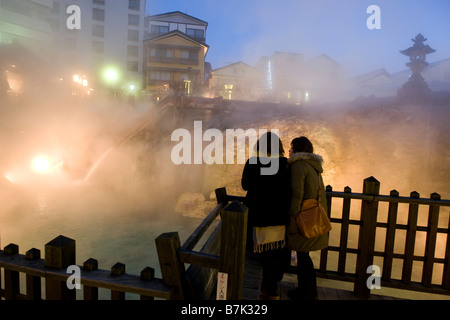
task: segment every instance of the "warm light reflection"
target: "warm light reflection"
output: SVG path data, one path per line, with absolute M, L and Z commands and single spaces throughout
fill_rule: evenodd
M 32 162 L 32 167 L 34 170 L 35 171 L 41 173 L 47 173 L 49 172 L 51 167 L 50 162 L 47 158 L 39 156 L 39 157 L 34 158 Z

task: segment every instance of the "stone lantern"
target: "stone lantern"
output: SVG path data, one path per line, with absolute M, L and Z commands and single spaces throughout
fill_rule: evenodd
M 410 69 L 412 73 L 411 74 L 408 81 L 398 91 L 397 96 L 403 100 L 419 101 L 426 100 L 430 95 L 431 91 L 421 74 L 421 73 L 428 64 L 426 61 L 426 55 L 436 51 L 423 43 L 427 40 L 420 32 L 412 41 L 415 42 L 413 46 L 399 52 L 410 58 L 410 62 L 406 64 Z

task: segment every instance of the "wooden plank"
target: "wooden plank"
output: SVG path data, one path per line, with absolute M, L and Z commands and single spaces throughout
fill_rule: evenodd
M 191 288 L 190 293 L 193 299 L 200 300 L 210 299 L 213 295 L 217 280 L 218 256 L 216 257 L 214 265 L 198 266 L 200 265 L 191 264 L 185 274 L 186 280 Z M 201 249 L 200 254 L 207 254 L 212 256 L 220 251 L 220 236 L 221 222 L 215 229 L 208 240 Z
M 405 244 L 405 255 L 403 263 L 402 277 L 402 281 L 406 284 L 411 283 L 412 267 L 413 267 L 414 251 L 416 235 L 417 228 L 418 212 L 418 204 L 411 203 L 409 206 L 407 230 Z M 411 198 L 418 198 L 420 197 L 419 193 L 415 192 L 411 192 Z
M 250 252 L 246 252 L 245 261 L 244 273 L 243 294 L 243 300 L 259 300 L 259 296 L 262 274 L 262 267 L 258 258 L 254 254 Z
M 425 253 L 424 257 L 425 261 L 423 266 L 422 281 L 423 285 L 428 287 L 431 286 L 433 270 L 435 253 L 436 246 L 437 240 L 437 231 L 439 219 L 439 206 L 429 206 L 428 223 L 428 230 L 426 238 Z M 434 200 L 439 200 L 441 195 L 434 193 L 429 197 Z
M 450 200 L 435 200 L 423 198 L 417 197 L 419 198 L 411 197 L 393 197 L 385 195 L 367 195 L 363 193 L 354 193 L 348 194 L 344 192 L 338 192 L 334 191 L 329 193 L 330 197 L 343 198 L 347 198 L 365 200 L 369 201 L 392 202 L 412 204 L 432 205 L 443 206 L 450 206 Z
M 184 251 L 192 250 L 199 241 L 206 231 L 215 220 L 216 218 L 220 213 L 222 209 L 223 208 L 221 203 L 219 203 L 208 215 L 196 229 L 189 237 L 185 242 L 181 248 Z
M 319 300 L 339 300 L 338 289 L 320 287 L 318 289 L 318 296 Z
M 396 229 L 398 210 L 398 202 L 390 202 L 388 212 L 388 219 L 386 229 L 387 227 L 386 234 L 386 238 L 383 263 L 382 279 L 388 282 L 391 278 L 393 259 L 395 239 Z M 389 193 L 391 197 L 398 197 L 399 195 L 398 191 L 393 190 Z
M 219 256 L 217 255 L 202 253 L 203 252 L 189 251 L 180 249 L 179 251 L 178 249 L 178 255 L 180 259 L 183 263 L 193 264 L 198 266 L 210 268 L 216 268 L 217 270 L 219 263 Z

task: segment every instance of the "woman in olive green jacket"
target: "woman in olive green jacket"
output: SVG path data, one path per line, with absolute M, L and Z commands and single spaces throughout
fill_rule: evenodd
M 324 249 L 328 246 L 328 233 L 315 238 L 309 239 L 302 236 L 299 231 L 296 224 L 295 218 L 299 211 L 303 200 L 310 199 L 317 199 L 319 187 L 321 188 L 321 202 L 325 209 L 327 208 L 326 195 L 321 174 L 323 170 L 322 166 L 323 160 L 321 156 L 313 153 L 313 147 L 311 142 L 305 137 L 296 138 L 291 142 L 290 157 L 288 161 L 290 172 L 292 193 L 289 212 L 290 219 L 287 231 L 287 240 L 289 248 L 297 252 L 298 279 L 298 288 L 288 293 L 292 299 L 315 299 L 317 295 L 316 277 L 314 267 L 308 252 Z

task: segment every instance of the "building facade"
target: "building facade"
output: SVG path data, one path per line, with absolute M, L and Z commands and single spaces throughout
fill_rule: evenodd
M 216 69 L 212 70 L 210 85 L 214 96 L 221 96 L 225 99 L 230 100 L 243 100 L 254 101 L 259 100 L 264 96 L 266 88 L 266 80 L 263 72 L 242 62 L 238 62 Z
M 145 0 L 128 0 L 116 1 L 94 0 L 61 0 L 53 2 L 50 23 L 52 30 L 55 59 L 67 75 L 77 75 L 81 77 L 87 77 L 95 82 L 95 86 L 112 86 L 124 90 L 137 90 L 143 87 L 143 42 L 144 36 Z M 72 29 L 67 26 L 68 19 L 77 12 L 69 10 L 71 5 L 79 6 L 81 22 L 78 29 Z
M 23 46 L 34 52 L 45 52 L 51 44 L 52 40 L 52 33 L 47 20 L 54 0 L 0 0 L 0 43 L 5 44 L 17 43 Z
M 206 34 L 208 23 L 178 11 L 168 13 L 150 16 L 146 18 L 145 25 L 146 37 L 144 41 L 144 69 L 146 88 L 154 97 L 155 99 L 159 99 L 170 93 L 173 94 L 200 95 L 204 89 L 205 77 L 205 60 L 209 47 L 206 43 Z

